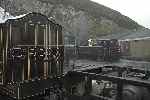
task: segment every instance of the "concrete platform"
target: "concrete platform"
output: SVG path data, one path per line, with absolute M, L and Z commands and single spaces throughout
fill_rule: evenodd
M 136 68 L 144 70 L 150 70 L 150 62 L 143 61 L 139 61 L 129 60 L 122 59 L 116 62 L 100 62 L 96 61 L 84 60 L 78 60 L 74 61 L 74 70 L 81 70 L 90 69 L 106 66 L 117 66 L 122 67 L 133 66 L 131 67 Z

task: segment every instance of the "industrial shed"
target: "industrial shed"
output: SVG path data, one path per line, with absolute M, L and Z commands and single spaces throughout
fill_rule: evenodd
M 130 59 L 143 60 L 150 60 L 150 44 L 149 46 L 150 42 L 150 32 L 148 31 L 140 31 L 142 32 L 137 32 L 133 34 L 120 38 L 120 41 L 123 41 L 121 42 L 125 44 L 121 44 L 122 49 L 123 47 L 126 47 L 127 48 L 125 52 L 125 48 L 124 49 L 124 53 L 126 54 L 126 58 Z
M 122 53 L 122 55 L 123 57 L 128 59 L 143 60 L 150 60 L 150 44 L 149 46 L 150 42 L 150 31 L 148 30 L 144 30 L 146 31 L 141 31 L 129 33 L 125 33 L 119 34 L 121 33 L 115 34 L 114 34 L 102 37 L 102 39 L 117 39 L 119 40 Z

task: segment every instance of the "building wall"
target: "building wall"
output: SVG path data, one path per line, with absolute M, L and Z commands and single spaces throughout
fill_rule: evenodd
M 119 41 L 120 48 L 122 56 L 129 56 L 130 43 L 129 41 Z
M 129 53 L 131 57 L 139 58 L 143 59 L 144 58 L 150 58 L 150 40 L 148 39 L 146 40 L 136 40 L 130 41 L 130 44 Z

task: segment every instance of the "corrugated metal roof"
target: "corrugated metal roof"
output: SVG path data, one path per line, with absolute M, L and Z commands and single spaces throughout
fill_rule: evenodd
M 132 34 L 130 33 L 126 33 L 128 32 L 124 33 L 120 33 L 112 34 L 100 37 L 99 39 L 119 39 L 126 36 Z
M 144 30 L 146 31 L 139 31 L 126 33 L 122 33 L 112 34 L 105 36 L 103 36 L 99 39 L 112 39 L 125 40 L 131 41 L 132 40 L 137 40 L 146 39 L 150 39 L 150 31 L 148 30 Z
M 124 37 L 119 38 L 122 40 L 128 39 L 132 40 L 133 38 L 133 40 L 138 39 L 148 39 L 150 36 L 150 31 L 138 31 L 140 32 L 136 32 L 126 36 Z

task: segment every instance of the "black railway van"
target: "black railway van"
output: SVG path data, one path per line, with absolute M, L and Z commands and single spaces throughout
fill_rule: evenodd
M 116 61 L 120 59 L 121 55 L 120 46 L 118 40 L 114 39 L 107 39 L 109 40 L 105 39 L 101 39 L 103 40 L 97 40 L 97 45 L 101 46 L 102 47 L 101 52 L 99 55 L 104 61 Z
M 49 20 L 47 17 L 41 14 L 37 13 L 31 13 L 24 15 L 21 17 L 10 19 L 9 19 L 3 23 L 0 24 L 0 82 L 0 92 L 2 95 L 6 95 L 9 97 L 17 99 L 23 99 L 37 95 L 39 95 L 45 92 L 45 90 L 49 89 L 54 84 L 59 81 L 63 73 L 63 63 L 64 59 L 63 55 L 64 51 L 62 35 L 62 26 L 58 24 L 54 21 Z

